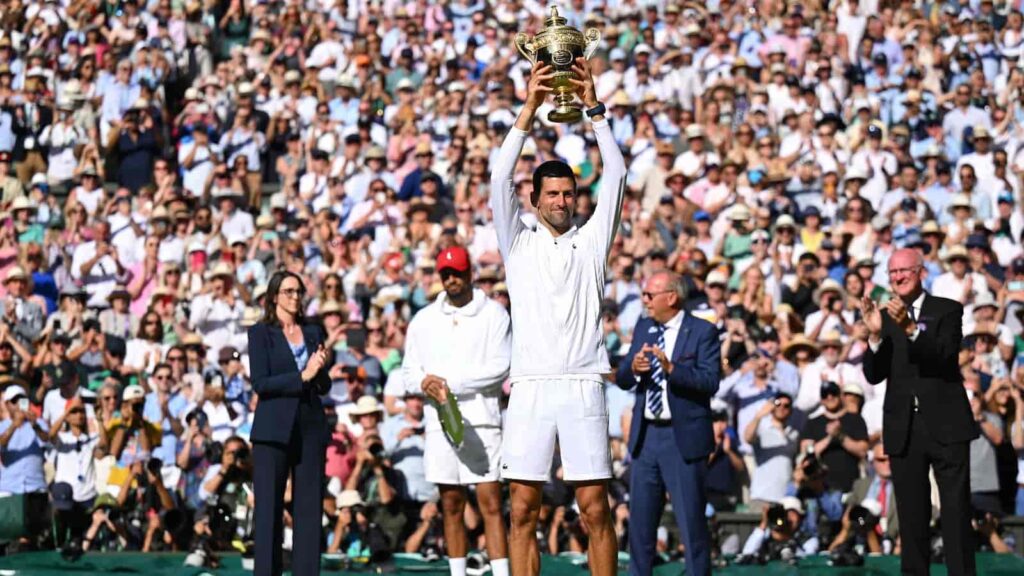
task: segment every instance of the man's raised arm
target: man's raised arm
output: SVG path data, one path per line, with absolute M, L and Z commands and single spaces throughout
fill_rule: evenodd
M 609 252 L 617 230 L 623 201 L 626 178 L 626 167 L 620 148 L 615 140 L 609 123 L 604 114 L 595 114 L 592 118 L 594 131 L 602 160 L 601 184 L 598 190 L 595 211 L 585 227 L 596 227 L 595 236 L 602 244 L 605 256 Z M 579 57 L 573 68 L 579 79 L 570 80 L 577 88 L 577 93 L 582 99 L 586 109 L 591 110 L 599 105 L 588 60 Z
M 527 90 L 527 99 L 517 118 L 514 126 L 506 136 L 492 170 L 490 203 L 500 251 L 506 261 L 516 238 L 525 227 L 520 218 L 520 203 L 515 193 L 513 180 L 515 167 L 526 139 L 532 126 L 537 109 L 542 105 L 547 94 L 552 90 L 543 83 L 552 77 L 549 66 L 543 66 L 538 63 L 533 66 Z

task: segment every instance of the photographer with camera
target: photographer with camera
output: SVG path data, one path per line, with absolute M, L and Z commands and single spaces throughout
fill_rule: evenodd
M 761 521 L 758 527 L 754 529 L 744 544 L 741 555 L 735 560 L 739 564 L 764 564 L 777 560 L 792 562 L 801 557 L 817 554 L 820 544 L 818 536 L 803 529 L 805 513 L 800 499 L 793 497 L 784 497 L 780 503 L 763 508 Z
M 163 519 L 165 512 L 177 508 L 174 499 L 164 483 L 161 474 L 163 463 L 158 457 L 145 460 L 137 460 L 129 468 L 129 474 L 125 476 L 117 496 L 117 505 L 121 511 L 121 523 L 128 541 L 127 548 L 147 552 L 153 549 L 157 533 L 164 528 Z M 164 530 L 164 537 L 157 546 L 162 549 L 172 549 L 174 541 L 171 530 Z
M 392 467 L 391 462 L 387 459 L 384 444 L 379 434 L 375 432 L 363 434 L 360 440 L 360 448 L 357 454 L 355 466 L 345 485 L 345 490 L 356 490 L 373 509 L 371 519 L 381 526 L 388 538 L 389 546 L 393 548 L 397 545 L 406 525 L 407 517 L 402 508 L 402 502 L 398 495 L 403 483 L 402 475 Z
M 219 462 L 211 464 L 207 471 L 202 483 L 198 494 L 200 499 L 209 503 L 211 498 L 223 504 L 221 497 L 226 494 L 232 494 L 234 499 L 239 494 L 246 491 L 251 495 L 252 487 L 252 467 L 251 450 L 245 441 L 237 437 L 229 437 L 219 450 L 220 454 Z M 245 501 L 236 503 L 230 508 L 235 511 L 237 504 L 246 504 L 252 496 Z M 214 448 L 207 454 L 216 454 L 218 449 Z
M 855 536 L 859 536 L 861 540 L 865 540 L 869 551 L 876 553 L 881 552 L 892 553 L 899 534 L 899 526 L 897 513 L 895 491 L 893 487 L 890 461 L 883 444 L 878 442 L 872 450 L 872 474 L 855 481 L 847 501 L 848 505 L 843 516 L 841 529 L 829 547 L 830 552 L 836 550 Z M 864 529 L 868 525 L 873 536 L 869 538 Z M 870 511 L 873 517 L 865 516 L 863 510 Z M 886 540 L 890 541 L 888 545 L 883 544 Z
M 107 425 L 107 433 L 110 438 L 110 451 L 117 461 L 120 468 L 125 469 L 139 461 L 148 461 L 151 455 L 153 447 L 158 446 L 161 441 L 163 434 L 160 428 L 143 417 L 143 408 L 145 400 L 145 391 L 141 386 L 132 384 L 124 388 L 119 416 L 110 420 Z M 116 478 L 111 478 L 110 482 L 117 482 Z
M 804 429 L 801 441 L 801 451 L 807 454 L 811 451 L 828 468 L 827 479 L 828 489 L 842 493 L 850 492 L 854 481 L 860 476 L 860 463 L 866 458 L 868 450 L 868 440 L 866 424 L 861 416 L 847 411 L 843 403 L 840 386 L 836 382 L 827 381 L 822 384 L 820 391 L 824 413 L 808 422 Z
M 333 531 L 327 551 L 331 553 L 343 552 L 348 558 L 358 561 L 367 561 L 388 553 L 391 549 L 386 535 L 379 526 L 370 520 L 371 512 L 357 490 L 343 490 L 337 499 L 338 518 Z

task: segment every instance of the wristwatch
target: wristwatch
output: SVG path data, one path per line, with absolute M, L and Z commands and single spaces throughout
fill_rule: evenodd
M 599 102 L 596 106 L 585 111 L 588 118 L 592 118 L 598 115 L 604 115 L 607 111 L 606 107 L 603 103 Z

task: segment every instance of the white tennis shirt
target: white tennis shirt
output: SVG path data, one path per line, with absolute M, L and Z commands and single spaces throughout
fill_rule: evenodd
M 611 371 L 605 347 L 600 315 L 605 283 L 607 257 L 618 226 L 625 184 L 625 164 L 606 119 L 592 124 L 603 162 L 603 172 L 592 217 L 581 229 L 575 226 L 560 236 L 554 236 L 542 224 L 532 231 L 520 220 L 521 208 L 513 187 L 513 171 L 528 133 L 513 127 L 504 140 L 492 173 L 490 202 L 500 251 L 504 259 L 511 305 L 512 331 L 512 355 L 510 376 L 512 380 L 567 378 L 603 381 L 602 375 Z

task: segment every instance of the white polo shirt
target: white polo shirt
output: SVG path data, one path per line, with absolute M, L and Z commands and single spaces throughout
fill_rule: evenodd
M 606 277 L 606 261 L 619 221 L 625 183 L 625 164 L 607 120 L 593 123 L 604 167 L 594 214 L 582 228 L 574 227 L 557 238 L 541 225 L 532 231 L 519 219 L 522 211 L 513 187 L 513 171 L 528 133 L 513 127 L 508 133 L 499 152 L 492 174 L 490 202 L 500 251 L 504 259 L 512 307 L 511 316 L 513 326 L 511 380 L 561 378 L 570 377 L 601 382 L 610 365 L 604 343 L 600 314 Z

